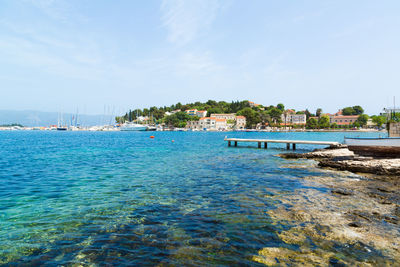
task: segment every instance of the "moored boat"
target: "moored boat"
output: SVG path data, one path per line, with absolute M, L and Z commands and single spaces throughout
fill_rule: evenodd
M 389 138 L 349 138 L 345 137 L 344 142 L 348 147 L 348 149 L 359 155 L 364 156 L 380 157 L 389 158 L 400 158 L 400 138 L 393 138 L 395 137 Z
M 139 124 L 136 123 L 129 122 L 122 124 L 120 128 L 121 131 L 146 131 L 148 126 Z

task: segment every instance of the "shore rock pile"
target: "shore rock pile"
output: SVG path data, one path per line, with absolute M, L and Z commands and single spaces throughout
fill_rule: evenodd
M 346 148 L 333 149 L 328 149 L 317 150 L 307 153 L 291 153 L 279 154 L 280 157 L 288 159 L 299 159 L 297 158 L 313 159 L 318 161 L 318 166 L 332 168 L 340 170 L 345 170 L 353 172 L 369 173 L 383 175 L 387 175 L 400 176 L 400 158 L 392 159 L 376 159 L 369 157 L 361 157 L 356 155 L 351 151 Z

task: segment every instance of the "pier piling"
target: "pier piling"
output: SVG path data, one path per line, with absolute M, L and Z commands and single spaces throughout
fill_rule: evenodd
M 260 148 L 261 148 L 263 142 L 264 144 L 264 149 L 268 148 L 268 143 L 282 143 L 286 144 L 287 151 L 288 150 L 290 150 L 290 146 L 292 145 L 292 149 L 296 151 L 296 145 L 298 144 L 315 145 L 324 145 L 332 147 L 336 147 L 340 145 L 340 143 L 338 142 L 326 141 L 320 141 L 298 140 L 283 140 L 275 139 L 277 140 L 269 139 L 250 139 L 230 138 L 226 138 L 223 140 L 228 141 L 228 147 L 232 146 L 232 142 L 234 142 L 234 146 L 236 147 L 238 146 L 238 142 L 256 142 L 259 149 Z

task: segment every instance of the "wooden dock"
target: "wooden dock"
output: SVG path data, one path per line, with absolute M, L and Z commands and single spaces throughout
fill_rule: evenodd
M 238 142 L 247 142 L 258 143 L 258 148 L 261 148 L 262 144 L 264 144 L 264 148 L 268 148 L 268 143 L 284 143 L 286 144 L 286 148 L 289 150 L 292 144 L 292 149 L 295 150 L 296 148 L 296 144 L 318 145 L 326 145 L 332 147 L 336 147 L 340 146 L 340 142 L 324 141 L 318 141 L 296 140 L 283 140 L 261 139 L 250 139 L 230 138 L 225 138 L 224 141 L 228 141 L 228 147 L 232 146 L 232 142 L 236 148 L 238 144 Z

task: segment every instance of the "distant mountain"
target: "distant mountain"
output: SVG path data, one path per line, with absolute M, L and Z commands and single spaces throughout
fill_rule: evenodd
M 55 112 L 46 112 L 30 110 L 19 111 L 13 110 L 0 110 L 0 125 L 7 124 L 17 123 L 21 124 L 25 126 L 43 126 L 56 125 L 58 121 L 59 113 Z M 78 114 L 78 123 L 82 126 L 89 126 L 98 125 L 113 124 L 115 120 L 114 116 L 108 115 L 90 115 Z M 76 114 L 67 113 L 63 113 L 63 119 L 69 126 L 71 123 L 71 121 L 75 119 Z

